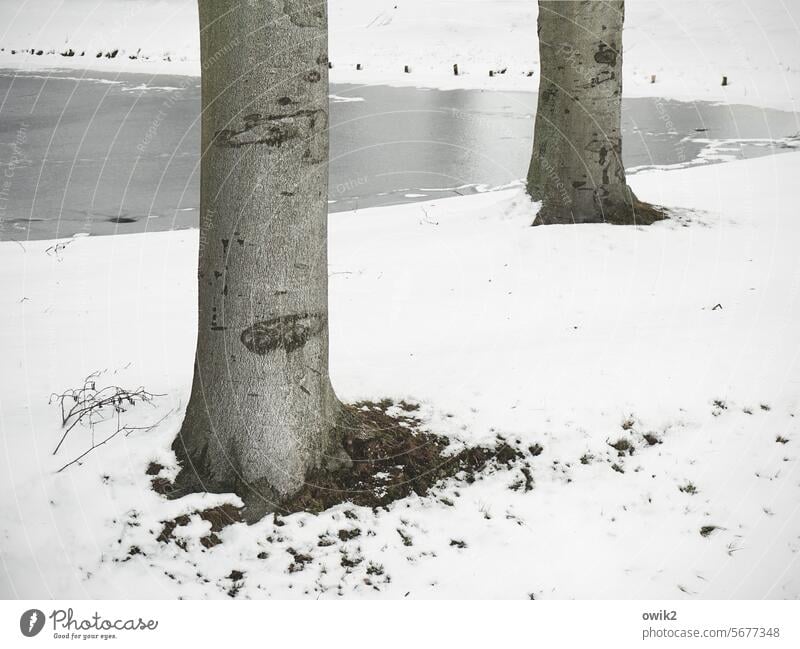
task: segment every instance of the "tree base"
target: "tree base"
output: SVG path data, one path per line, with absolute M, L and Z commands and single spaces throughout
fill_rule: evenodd
M 265 479 L 249 481 L 239 478 L 232 480 L 219 480 L 214 477 L 206 462 L 207 453 L 203 451 L 191 451 L 185 447 L 183 434 L 178 434 L 172 446 L 180 468 L 174 482 L 167 484 L 161 483 L 159 491 L 170 499 L 177 499 L 193 493 L 234 493 L 243 501 L 244 506 L 241 512 L 242 520 L 250 524 L 257 522 L 265 516 L 278 510 L 283 499 L 277 490 Z M 341 444 L 337 441 L 333 448 L 325 454 L 320 471 L 338 471 L 352 467 L 352 462 Z M 341 413 L 339 422 L 331 434 L 332 439 L 338 440 L 343 422 Z M 340 405 L 340 413 L 345 411 Z
M 617 225 L 650 225 L 659 221 L 669 219 L 668 213 L 661 207 L 634 198 L 633 206 L 626 206 L 622 209 L 614 210 L 607 214 L 606 223 Z
M 597 206 L 589 213 L 582 213 L 578 217 L 570 207 L 558 206 L 550 207 L 543 205 L 533 222 L 533 226 L 543 225 L 601 223 L 617 225 L 649 225 L 669 218 L 668 214 L 663 208 L 639 200 L 634 197 L 632 203 L 624 202 L 608 203 L 601 206 Z
M 520 467 L 525 478 L 520 487 L 529 488 L 532 484 L 527 455 L 498 437 L 494 446 L 468 447 L 456 454 L 445 452 L 452 442 L 449 438 L 422 431 L 421 422 L 415 415 L 418 406 L 404 402 L 380 401 L 342 405 L 341 416 L 334 434 L 342 441 L 340 449 L 325 466 L 308 473 L 305 483 L 297 493 L 281 500 L 268 485 L 238 485 L 213 491 L 236 493 L 246 504 L 240 513 L 242 521 L 254 523 L 271 513 L 284 515 L 300 511 L 316 513 L 345 502 L 368 507 L 384 507 L 413 493 L 425 497 L 441 480 L 457 477 L 471 484 L 486 467 Z M 170 498 L 178 498 L 189 493 L 207 490 L 197 488 L 198 483 L 192 480 L 191 472 L 183 469 L 172 484 L 159 477 L 153 478 L 153 488 Z M 537 451 L 530 450 L 532 456 L 542 451 L 540 446 Z

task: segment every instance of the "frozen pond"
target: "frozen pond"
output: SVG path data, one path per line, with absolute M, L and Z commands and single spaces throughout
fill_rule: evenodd
M 0 239 L 48 239 L 81 233 L 108 234 L 195 227 L 198 221 L 200 80 L 186 77 L 96 73 L 83 71 L 33 72 L 0 71 L 0 163 L 5 171 L 0 179 Z M 524 177 L 531 152 L 535 94 L 464 90 L 448 91 L 380 86 L 335 85 L 331 87 L 331 158 L 329 199 L 331 212 L 482 191 L 514 182 Z M 697 164 L 767 154 L 797 145 L 800 115 L 751 107 L 629 98 L 623 104 L 624 162 L 632 172 L 653 166 Z

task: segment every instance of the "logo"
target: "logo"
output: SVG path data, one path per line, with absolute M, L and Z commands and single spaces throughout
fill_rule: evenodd
M 45 616 L 43 612 L 37 609 L 31 609 L 24 612 L 20 619 L 20 629 L 23 635 L 27 637 L 32 637 L 37 635 L 43 628 L 45 621 Z

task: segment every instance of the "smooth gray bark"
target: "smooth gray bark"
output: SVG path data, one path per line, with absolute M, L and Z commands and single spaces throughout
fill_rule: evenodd
M 341 409 L 328 377 L 327 249 L 328 99 L 327 14 L 325 1 L 309 0 L 200 0 L 202 101 L 201 221 L 199 263 L 199 325 L 193 387 L 182 428 L 173 447 L 182 463 L 181 486 L 197 490 L 234 490 L 244 498 L 252 520 L 274 507 L 274 501 L 296 492 L 309 471 L 340 455 L 333 432 Z
M 624 1 L 557 1 L 539 0 L 538 26 L 541 72 L 532 157 L 527 179 L 527 190 L 533 199 L 542 201 L 542 207 L 535 224 L 603 222 L 626 223 L 643 222 L 650 216 L 645 208 L 637 212 L 638 203 L 627 185 L 621 157 L 622 32 L 624 13 Z

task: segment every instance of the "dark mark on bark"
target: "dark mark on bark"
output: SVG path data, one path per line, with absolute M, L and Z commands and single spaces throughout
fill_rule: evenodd
M 324 24 L 325 13 L 324 8 L 325 4 L 321 4 L 316 0 L 284 0 L 283 5 L 283 12 L 287 16 L 291 23 L 299 27 L 322 27 Z
M 616 78 L 614 72 L 610 70 L 600 72 L 600 75 L 591 78 L 589 86 L 593 88 L 607 82 L 612 81 Z
M 305 367 L 313 372 L 319 376 L 322 376 L 322 373 L 318 370 L 315 368 L 308 365 L 305 365 Z
M 315 83 L 321 80 L 321 74 L 316 70 L 310 70 L 306 75 L 305 79 L 311 83 Z
M 594 55 L 594 60 L 598 63 L 612 66 L 616 64 L 617 54 L 615 50 L 609 47 L 604 43 L 600 42 L 598 51 Z
M 291 98 L 286 96 L 285 96 L 278 98 L 277 103 L 282 106 L 285 106 L 289 104 L 293 103 Z
M 245 117 L 243 128 L 239 129 L 224 129 L 215 133 L 214 140 L 214 145 L 219 147 L 234 148 L 255 144 L 263 144 L 269 147 L 278 147 L 282 144 L 293 139 L 311 137 L 319 121 L 324 130 L 327 122 L 327 114 L 323 109 L 313 110 L 308 109 L 285 114 L 275 114 L 263 116 L 256 113 Z
M 541 101 L 543 105 L 550 105 L 554 100 L 557 94 L 558 90 L 555 85 L 549 83 L 542 93 Z
M 288 353 L 304 346 L 311 337 L 321 332 L 326 322 L 326 317 L 318 314 L 294 314 L 257 322 L 242 332 L 240 339 L 244 346 L 253 353 L 260 355 L 264 355 L 274 350 L 283 349 Z

